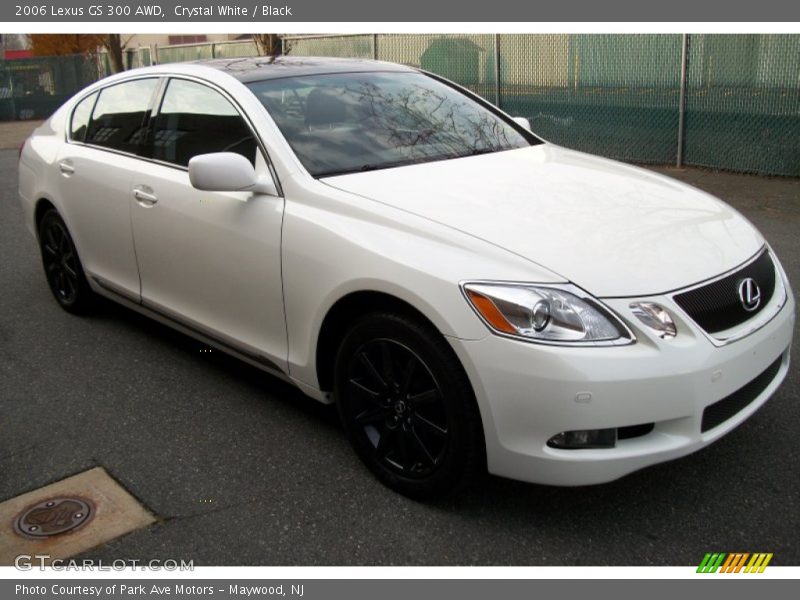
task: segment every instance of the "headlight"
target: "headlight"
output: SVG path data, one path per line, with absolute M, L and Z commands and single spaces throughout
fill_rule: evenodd
M 462 285 L 466 297 L 474 309 L 489 327 L 498 333 L 537 342 L 555 344 L 619 345 L 633 342 L 633 335 L 623 323 L 595 301 L 582 295 L 579 289 L 567 284 L 558 287 L 518 284 L 466 283 Z

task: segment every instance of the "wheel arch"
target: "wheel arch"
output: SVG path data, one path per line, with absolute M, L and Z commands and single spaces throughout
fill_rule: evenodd
M 340 298 L 329 308 L 322 322 L 317 339 L 315 358 L 316 372 L 320 389 L 329 392 L 333 387 L 335 358 L 337 348 L 343 337 L 351 326 L 363 315 L 381 311 L 397 312 L 420 320 L 441 334 L 440 328 L 420 310 L 407 301 L 389 293 L 372 290 L 363 290 L 351 292 Z
M 39 229 L 41 221 L 46 212 L 51 209 L 55 210 L 60 213 L 54 203 L 48 197 L 41 197 L 35 202 L 34 215 L 34 226 L 37 240 L 39 236 Z
M 487 468 L 487 447 L 484 417 L 471 378 L 460 357 L 439 327 L 421 311 L 407 301 L 385 292 L 362 291 L 351 293 L 339 299 L 326 314 L 317 346 L 317 374 L 322 389 L 336 387 L 336 393 L 342 394 L 336 404 L 349 439 L 369 468 L 388 486 L 416 498 L 429 498 L 444 490 L 458 489 L 484 475 Z M 431 379 L 439 392 L 443 408 L 447 404 L 447 435 L 450 436 L 449 425 L 457 424 L 455 437 L 451 436 L 445 447 L 448 458 L 434 464 L 431 481 L 426 481 L 420 486 L 403 479 L 407 472 L 388 474 L 365 457 L 359 435 L 352 428 L 354 412 L 349 397 L 338 378 L 334 387 L 334 370 L 346 368 L 352 352 L 361 352 L 363 339 L 354 341 L 348 333 L 354 324 L 362 337 L 366 331 L 367 339 L 374 340 L 375 323 L 388 327 L 399 326 L 398 333 L 406 331 L 410 333 L 411 349 L 405 349 L 425 366 L 427 362 L 414 353 L 414 339 L 431 353 Z M 413 402 L 410 409 L 404 407 L 402 417 L 396 416 L 397 406 L 388 409 L 395 419 L 407 419 L 411 425 L 414 414 Z M 428 457 L 445 456 L 437 451 L 429 452 L 417 434 L 407 433 L 416 437 Z M 347 353 L 337 358 L 337 346 L 343 338 Z M 396 371 L 387 381 L 401 382 Z M 402 394 L 411 391 L 400 384 L 396 389 Z M 375 316 L 378 320 L 359 321 L 366 316 Z M 449 443 L 457 443 L 456 451 L 449 450 Z M 380 436 L 390 435 L 384 430 Z M 390 418 L 383 414 L 379 419 Z M 389 332 L 389 339 L 395 337 Z

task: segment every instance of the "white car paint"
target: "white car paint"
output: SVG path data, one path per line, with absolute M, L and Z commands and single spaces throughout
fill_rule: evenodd
M 548 144 L 479 156 L 325 179 L 328 184 L 399 208 L 455 228 L 541 264 L 601 297 L 643 295 L 683 288 L 687 283 L 709 279 L 748 259 L 765 243 L 762 237 L 741 215 L 725 204 L 707 194 L 675 180 L 646 170 Z M 615 264 L 617 270 L 597 269 L 598 264 Z
M 692 452 L 730 431 L 766 401 L 787 374 L 795 302 L 779 264 L 776 269 L 788 293 L 769 322 L 735 343 L 718 344 L 696 326 L 666 294 L 733 270 L 765 245 L 762 236 L 736 211 L 701 191 L 644 170 L 546 144 L 530 148 L 316 180 L 307 173 L 260 102 L 240 81 L 220 70 L 203 65 L 177 64 L 138 70 L 97 82 L 90 90 L 135 76 L 183 76 L 224 90 L 249 119 L 267 151 L 272 171 L 263 156 L 255 169 L 262 178 L 275 174 L 281 196 L 243 192 L 205 192 L 192 188 L 186 171 L 65 141 L 67 117 L 85 91 L 66 103 L 25 143 L 20 162 L 20 195 L 28 228 L 35 235 L 36 203 L 45 198 L 57 208 L 70 230 L 93 289 L 283 377 L 322 402 L 332 400 L 317 371 L 317 343 L 323 321 L 337 300 L 366 289 L 391 295 L 415 307 L 448 339 L 468 374 L 480 407 L 490 472 L 532 482 L 574 485 L 609 481 L 639 468 Z M 607 305 L 635 333 L 635 343 L 617 348 L 547 346 L 495 336 L 468 305 L 459 284 L 474 280 L 576 284 Z M 655 421 L 654 432 L 605 450 L 555 450 L 545 442 L 558 431 L 631 425 Z M 743 386 L 782 355 L 782 367 L 773 381 L 746 409 L 711 431 L 701 435 L 698 423 L 703 409 Z M 677 321 L 679 336 L 668 341 L 658 338 L 632 315 L 628 303 L 648 298 L 667 306 Z M 158 197 L 156 205 L 135 197 L 136 189 Z M 65 160 L 76 171 L 68 176 L 59 167 Z

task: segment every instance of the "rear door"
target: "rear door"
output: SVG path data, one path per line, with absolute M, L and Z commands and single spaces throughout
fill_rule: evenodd
M 265 156 L 248 121 L 230 96 L 207 82 L 173 77 L 167 84 L 157 112 L 152 116 L 144 156 L 151 161 L 147 168 L 135 174 L 130 182 L 133 233 L 142 287 L 142 301 L 144 305 L 242 352 L 266 366 L 285 370 L 287 348 L 280 264 L 280 245 L 284 198 L 242 192 L 221 193 L 196 190 L 190 184 L 187 166 L 192 157 L 201 154 L 226 151 L 240 153 L 253 163 L 259 175 L 271 176 Z
M 107 87 L 82 99 L 73 111 L 68 131 L 69 143 L 61 145 L 55 164 L 62 179 L 59 189 L 63 202 L 65 219 L 78 249 L 83 266 L 88 276 L 101 285 L 134 301 L 140 299 L 140 285 L 131 229 L 131 182 L 144 163 L 135 156 L 143 137 L 146 120 L 160 82 L 159 78 L 150 77 L 123 82 Z

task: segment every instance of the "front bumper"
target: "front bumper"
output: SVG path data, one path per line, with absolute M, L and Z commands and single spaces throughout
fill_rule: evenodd
M 490 335 L 478 341 L 450 339 L 473 384 L 483 419 L 489 472 L 528 482 L 557 485 L 586 485 L 611 481 L 643 467 L 687 455 L 715 441 L 747 419 L 773 394 L 787 374 L 794 323 L 795 302 L 787 288 L 788 299 L 782 309 L 762 328 L 733 343 L 718 347 L 695 325 L 675 311 L 679 335 L 668 342 L 657 338 L 633 319 L 625 318 L 629 299 L 605 302 L 625 319 L 638 338 L 635 344 L 619 347 L 580 347 L 544 346 Z M 562 431 L 627 427 L 653 423 L 650 433 L 618 441 L 614 448 L 565 450 L 547 447 L 547 440 Z M 701 431 L 704 408 L 732 395 L 778 362 L 775 373 L 746 406 L 713 428 Z M 667 306 L 673 306 L 668 298 L 652 298 Z

